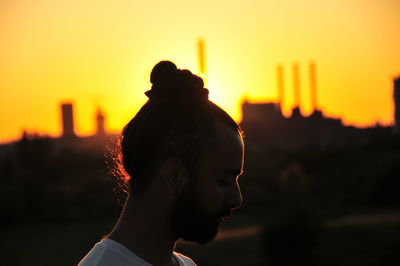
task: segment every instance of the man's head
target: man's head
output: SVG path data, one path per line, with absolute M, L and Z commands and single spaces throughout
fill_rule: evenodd
M 161 188 L 171 195 L 172 202 L 171 211 L 172 229 L 178 238 L 201 243 L 212 239 L 216 234 L 221 218 L 230 214 L 232 210 L 241 204 L 241 195 L 237 180 L 242 170 L 243 164 L 243 144 L 241 132 L 237 125 L 227 113 L 208 99 L 208 90 L 203 88 L 204 84 L 202 79 L 187 70 L 179 70 L 172 62 L 162 61 L 155 66 L 151 74 L 152 89 L 145 93 L 150 99 L 125 127 L 121 144 L 122 150 L 122 163 L 130 177 L 129 186 L 133 197 L 144 195 L 149 192 L 150 187 L 157 181 Z
M 200 161 L 196 171 L 187 183 L 177 201 L 173 215 L 173 224 L 178 236 L 188 241 L 203 243 L 207 242 L 215 237 L 222 218 L 229 216 L 233 210 L 239 207 L 242 202 L 242 198 L 239 186 L 237 180 L 242 171 L 243 165 L 243 144 L 241 136 L 227 126 L 222 123 L 216 124 L 217 132 L 217 146 L 215 150 Z

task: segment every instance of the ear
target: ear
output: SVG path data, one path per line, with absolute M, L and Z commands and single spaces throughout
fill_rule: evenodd
M 176 157 L 171 157 L 163 163 L 160 173 L 168 192 L 175 194 L 175 193 L 179 194 L 179 193 L 183 188 L 187 181 L 188 170 L 184 163 L 180 159 Z

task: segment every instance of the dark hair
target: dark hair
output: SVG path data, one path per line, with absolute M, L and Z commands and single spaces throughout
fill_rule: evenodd
M 160 164 L 174 155 L 184 162 L 190 171 L 194 170 L 196 161 L 210 148 L 209 142 L 216 138 L 210 138 L 215 132 L 215 122 L 220 121 L 241 134 L 239 127 L 233 119 L 222 109 L 208 99 L 208 90 L 204 88 L 203 80 L 188 70 L 179 70 L 171 61 L 162 61 L 155 65 L 151 73 L 150 80 L 153 88 L 145 93 L 149 99 L 130 122 L 123 129 L 121 145 L 122 164 L 129 177 L 129 186 L 133 193 L 140 191 L 149 184 L 154 173 Z

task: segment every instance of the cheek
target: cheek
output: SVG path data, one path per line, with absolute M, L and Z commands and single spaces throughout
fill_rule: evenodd
M 215 211 L 220 211 L 223 206 L 224 200 L 224 195 L 225 191 L 220 185 L 220 184 L 215 181 L 211 182 L 207 182 L 204 187 L 202 187 L 201 191 L 198 192 L 199 197 L 201 200 L 201 204 L 207 212 L 212 213 L 217 212 Z

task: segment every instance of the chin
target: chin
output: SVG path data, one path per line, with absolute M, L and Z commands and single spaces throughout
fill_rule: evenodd
M 211 241 L 216 238 L 217 233 L 217 229 L 216 231 L 208 234 L 190 234 L 182 236 L 181 240 L 182 239 L 185 241 L 199 244 L 203 244 L 207 243 Z

